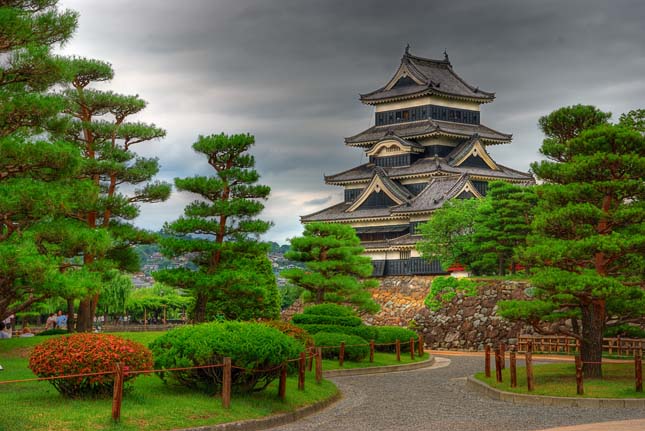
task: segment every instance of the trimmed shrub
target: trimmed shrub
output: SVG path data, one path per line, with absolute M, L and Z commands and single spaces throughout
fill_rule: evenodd
M 262 323 L 269 326 L 277 329 L 283 333 L 297 340 L 302 343 L 306 347 L 310 347 L 314 345 L 314 339 L 306 329 L 306 328 L 292 324 L 292 323 L 279 320 L 270 320 L 268 321 L 263 321 Z
M 332 303 L 324 303 L 306 307 L 303 312 L 305 314 L 320 315 L 331 316 L 350 317 L 358 315 L 353 308 Z
M 606 328 L 604 332 L 604 337 L 615 337 L 619 336 L 627 338 L 645 338 L 645 331 L 641 327 L 627 324 L 620 325 Z
M 316 346 L 337 346 L 339 347 L 327 348 L 322 348 L 322 354 L 323 358 L 332 359 L 339 359 L 340 345 L 342 341 L 346 343 L 344 359 L 350 361 L 360 361 L 369 355 L 369 346 L 367 341 L 360 337 L 346 334 L 326 332 L 320 332 L 314 335 Z
M 301 343 L 279 331 L 262 323 L 226 321 L 209 323 L 172 329 L 154 341 L 150 345 L 155 357 L 155 368 L 175 368 L 222 364 L 225 357 L 230 357 L 234 367 L 232 371 L 232 389 L 236 392 L 252 392 L 262 390 L 272 381 L 279 376 L 281 364 L 286 360 L 297 358 L 304 348 Z M 182 385 L 214 394 L 221 390 L 223 367 L 163 372 L 158 375 L 165 381 L 170 380 Z
M 49 329 L 36 334 L 34 335 L 40 336 L 59 335 L 69 334 L 68 333 L 68 331 L 63 329 Z
M 304 324 L 298 326 L 304 329 L 310 334 L 315 334 L 321 332 L 326 332 L 339 333 L 358 336 L 368 341 L 373 339 L 377 340 L 377 327 L 364 325 L 356 326 L 323 325 L 310 325 Z
M 302 314 L 295 314 L 292 319 L 293 323 L 300 324 L 322 324 L 346 326 L 358 326 L 362 324 L 362 320 L 358 317 L 350 316 L 330 316 L 324 315 Z
M 126 371 L 152 369 L 152 354 L 147 348 L 139 343 L 112 335 L 104 334 L 80 333 L 68 336 L 52 338 L 36 346 L 31 353 L 29 361 L 29 367 L 37 376 L 42 377 L 112 371 L 116 362 L 125 362 Z M 97 376 L 50 380 L 49 382 L 63 395 L 70 398 L 96 397 L 111 396 L 113 392 L 114 374 L 107 374 Z M 124 382 L 132 381 L 138 374 L 132 375 L 126 374 Z
M 401 352 L 409 352 L 409 339 L 414 338 L 416 342 L 418 340 L 418 336 L 415 332 L 405 328 L 396 326 L 380 326 L 377 330 L 377 334 L 375 350 L 383 352 L 395 352 L 396 348 L 395 345 L 380 346 L 377 344 L 391 343 L 395 343 L 398 338 L 401 343 Z

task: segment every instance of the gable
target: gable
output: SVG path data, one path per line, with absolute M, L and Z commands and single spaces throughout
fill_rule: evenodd
M 375 191 L 368 195 L 368 197 L 355 209 L 358 210 L 364 209 L 385 208 L 397 205 L 397 203 L 393 200 L 385 193 L 381 190 Z

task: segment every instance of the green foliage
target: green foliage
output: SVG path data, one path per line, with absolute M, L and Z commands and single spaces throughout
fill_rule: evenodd
M 283 333 L 297 340 L 301 343 L 306 347 L 310 347 L 314 345 L 314 341 L 313 338 L 306 329 L 301 326 L 297 326 L 291 323 L 280 320 L 270 320 L 268 321 L 263 321 L 264 324 L 277 329 Z
M 477 284 L 472 280 L 464 278 L 457 278 L 448 276 L 446 277 L 437 277 L 432 282 L 430 290 L 424 301 L 425 306 L 432 311 L 437 311 L 444 305 L 452 300 L 458 293 L 462 293 L 466 296 L 473 296 L 477 294 Z
M 620 325 L 606 328 L 604 333 L 604 337 L 609 337 L 614 338 L 619 336 L 625 338 L 638 338 L 642 339 L 645 338 L 645 330 L 641 327 L 628 324 L 624 324 Z
M 475 228 L 475 220 L 479 210 L 486 201 L 478 199 L 454 199 L 447 202 L 433 213 L 432 217 L 426 223 L 419 225 L 418 230 L 423 235 L 423 240 L 417 243 L 417 249 L 426 260 L 438 259 L 444 269 L 455 263 L 464 263 L 469 260 L 469 248 L 471 244 L 471 238 Z
M 59 335 L 63 335 L 68 334 L 68 330 L 58 329 L 47 329 L 49 330 L 42 331 L 36 334 L 38 336 L 44 336 Z
M 35 347 L 30 356 L 29 367 L 37 376 L 42 377 L 113 371 L 115 362 L 123 362 L 129 371 L 152 369 L 152 354 L 146 347 L 138 343 L 115 336 L 106 334 L 95 334 L 87 333 L 53 338 L 49 339 Z M 114 374 L 96 376 L 54 379 L 48 381 L 63 395 L 70 398 L 98 397 L 111 396 L 113 392 Z M 139 374 L 125 374 L 125 382 L 133 380 Z
M 297 324 L 325 324 L 343 326 L 357 326 L 361 325 L 362 321 L 359 317 L 349 316 L 331 316 L 325 315 L 303 314 L 297 314 L 292 317 L 293 322 Z
M 323 324 L 298 324 L 299 327 L 311 334 L 316 334 L 320 332 L 328 332 L 345 334 L 358 336 L 366 340 L 376 340 L 377 337 L 378 327 L 365 325 L 353 326 L 346 326 Z
M 223 363 L 224 357 L 230 357 L 234 367 L 249 369 L 265 370 L 251 373 L 237 368 L 232 369 L 232 386 L 236 392 L 249 392 L 262 390 L 273 380 L 279 376 L 280 364 L 289 359 L 297 358 L 304 349 L 303 344 L 275 329 L 260 323 L 238 322 L 221 322 L 182 327 L 171 330 L 154 341 L 150 346 L 154 354 L 156 368 L 189 367 Z M 163 380 L 170 380 L 185 386 L 202 390 L 212 394 L 217 392 L 221 387 L 222 379 L 222 368 L 205 368 L 193 370 L 164 372 L 159 375 Z
M 195 298 L 193 314 L 195 321 L 201 322 L 221 316 L 232 319 L 276 318 L 280 309 L 280 298 L 271 266 L 266 255 L 267 246 L 258 242 L 258 236 L 268 230 L 271 224 L 255 218 L 263 209 L 262 201 L 268 198 L 270 187 L 257 184 L 260 175 L 254 169 L 255 160 L 248 152 L 254 141 L 253 136 L 246 134 L 199 136 L 192 149 L 204 156 L 206 160 L 215 171 L 215 176 L 210 177 L 200 176 L 175 180 L 176 187 L 181 191 L 190 192 L 201 196 L 186 207 L 181 218 L 164 226 L 165 235 L 161 241 L 163 254 L 169 257 L 184 255 L 190 252 L 190 260 L 196 267 L 195 271 L 184 268 L 163 270 L 154 275 L 158 280 L 190 291 Z
M 606 325 L 617 325 L 643 317 L 645 268 L 645 138 L 638 129 L 618 125 L 605 124 L 608 116 L 592 107 L 573 106 L 561 109 L 539 121 L 547 136 L 540 150 L 549 160 L 533 163 L 532 170 L 546 183 L 537 187 L 538 202 L 533 223 L 534 232 L 528 239 L 528 245 L 521 257 L 534 268 L 534 305 L 519 300 L 500 303 L 498 312 L 505 317 L 524 321 L 546 331 L 543 322 L 562 321 L 570 317 L 574 323 L 573 331 L 569 332 L 564 325 L 559 325 L 560 330 L 581 340 L 581 347 L 586 376 L 600 376 L 600 368 L 602 335 Z M 596 127 L 584 129 L 590 124 Z M 566 124 L 567 117 L 572 124 Z
M 303 311 L 304 314 L 319 315 L 327 316 L 350 317 L 357 315 L 356 311 L 350 307 L 332 303 L 325 303 L 321 304 L 318 304 L 305 307 Z
M 301 287 L 288 284 L 282 286 L 278 286 L 278 290 L 280 295 L 281 301 L 281 309 L 284 310 L 288 308 L 295 303 L 295 301 L 301 297 L 304 291 Z
M 325 332 L 320 332 L 314 335 L 315 345 L 322 347 L 322 357 L 328 359 L 339 359 L 340 347 L 341 342 L 345 342 L 344 360 L 351 361 L 360 361 L 369 355 L 369 344 L 365 339 L 355 336 L 341 333 Z
M 400 341 L 401 348 L 401 352 L 409 352 L 409 341 L 411 337 L 418 341 L 418 335 L 413 331 L 406 328 L 394 326 L 379 326 L 377 329 L 377 335 L 375 348 L 377 351 L 388 352 L 395 352 L 395 345 L 389 345 L 383 346 L 378 344 L 386 344 L 395 343 L 397 339 Z
M 319 304 L 323 302 L 350 302 L 367 311 L 373 312 L 378 311 L 378 306 L 373 300 L 368 290 L 378 285 L 376 280 L 364 279 L 371 276 L 372 268 L 370 257 L 362 256 L 363 249 L 360 245 L 360 240 L 351 226 L 339 224 L 310 223 L 305 225 L 303 236 L 290 239 L 291 250 L 284 256 L 288 259 L 305 263 L 305 269 L 296 268 L 283 271 L 282 275 L 293 283 L 311 293 L 315 303 Z

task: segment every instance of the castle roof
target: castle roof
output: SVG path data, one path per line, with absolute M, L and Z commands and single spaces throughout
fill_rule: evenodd
M 360 100 L 367 104 L 375 104 L 398 100 L 409 99 L 425 95 L 435 95 L 450 98 L 475 101 L 481 103 L 491 102 L 495 97 L 494 93 L 484 91 L 469 84 L 455 73 L 447 56 L 442 60 L 437 60 L 420 57 L 410 54 L 407 47 L 399 67 L 394 75 L 386 85 L 374 91 L 360 95 Z
M 468 138 L 475 134 L 484 142 L 488 144 L 507 143 L 512 140 L 512 135 L 499 132 L 481 124 L 477 124 L 457 123 L 439 120 L 427 119 L 425 120 L 395 124 L 377 126 L 373 126 L 356 135 L 345 138 L 345 142 L 348 146 L 365 147 L 370 146 L 386 137 L 394 135 L 406 140 L 417 139 L 423 138 L 435 135 L 441 135 L 457 137 Z

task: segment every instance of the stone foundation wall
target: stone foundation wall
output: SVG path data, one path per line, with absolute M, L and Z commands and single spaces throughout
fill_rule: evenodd
M 366 324 L 379 326 L 390 325 L 407 327 L 412 324 L 423 336 L 428 347 L 436 349 L 482 350 L 486 343 L 496 344 L 500 341 L 513 343 L 521 331 L 531 333 L 531 329 L 523 325 L 509 322 L 496 315 L 497 302 L 501 300 L 526 298 L 525 290 L 530 286 L 525 282 L 498 280 L 482 280 L 477 296 L 467 297 L 459 294 L 435 313 L 424 306 L 424 300 L 429 291 L 434 276 L 388 276 L 380 279 L 380 286 L 372 291 L 373 298 L 381 305 L 381 311 L 373 315 L 366 314 L 360 315 Z M 281 314 L 284 320 L 289 320 L 293 314 L 302 313 L 303 303 L 299 300 Z
M 496 315 L 498 301 L 512 299 L 526 299 L 526 290 L 529 286 L 527 282 L 487 280 L 478 288 L 478 295 L 469 297 L 459 294 L 448 303 L 436 312 L 423 308 L 414 317 L 419 330 L 424 334 L 426 345 L 434 349 L 483 350 L 485 344 L 489 343 L 494 345 L 501 341 L 507 343 L 514 344 L 519 334 L 532 332 L 530 328 L 520 323 L 512 323 Z

